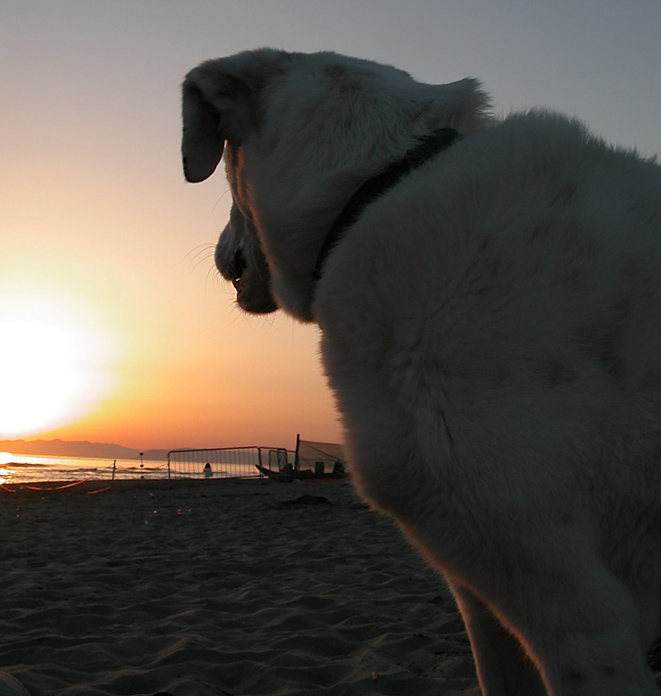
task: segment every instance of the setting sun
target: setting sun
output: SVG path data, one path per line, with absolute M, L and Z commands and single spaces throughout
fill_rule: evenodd
M 0 439 L 34 435 L 66 424 L 86 414 L 96 401 L 107 393 L 111 382 L 108 363 L 110 355 L 108 338 L 93 319 L 90 310 L 72 299 L 48 293 L 36 294 L 32 291 L 0 289 L 0 382 L 4 396 L 0 402 Z

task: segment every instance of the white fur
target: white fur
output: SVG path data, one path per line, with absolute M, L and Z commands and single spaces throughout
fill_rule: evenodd
M 264 49 L 206 63 L 191 71 L 184 84 L 184 154 L 189 181 L 209 177 L 223 150 L 235 203 L 231 222 L 218 243 L 218 269 L 239 286 L 239 304 L 250 312 L 270 311 L 275 306 L 321 327 L 324 365 L 345 425 L 353 481 L 366 500 L 397 519 L 405 534 L 445 576 L 464 615 L 485 696 L 651 696 L 656 690 L 644 657 L 660 628 L 661 524 L 661 169 L 633 153 L 612 149 L 588 133 L 580 123 L 540 110 L 495 121 L 487 117 L 487 99 L 473 79 L 437 86 L 417 83 L 400 70 L 329 53 L 298 55 Z M 330 256 L 318 285 L 311 280 L 317 254 L 334 220 L 358 186 L 404 154 L 422 134 L 441 126 L 454 126 L 465 138 L 424 165 L 367 208 Z

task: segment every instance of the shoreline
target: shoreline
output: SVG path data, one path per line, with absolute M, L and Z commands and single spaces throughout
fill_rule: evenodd
M 470 651 L 461 622 L 441 578 L 424 564 L 390 520 L 366 508 L 347 482 L 281 483 L 265 480 L 134 480 L 90 481 L 68 489 L 46 490 L 58 482 L 10 485 L 16 492 L 0 491 L 1 556 L 0 577 L 5 611 L 0 616 L 0 668 L 20 680 L 33 696 L 112 696 L 170 692 L 176 696 L 311 696 L 322 691 L 332 696 L 414 693 L 424 696 L 479 696 Z
M 67 494 L 94 492 L 98 488 L 116 492 L 147 487 L 159 490 L 180 489 L 202 487 L 212 488 L 216 486 L 273 485 L 279 485 L 278 482 L 273 482 L 266 478 L 250 478 L 244 479 L 227 477 L 214 479 L 162 478 L 124 478 L 112 480 L 108 479 L 86 479 L 77 481 L 67 480 L 48 480 L 0 484 L 0 491 L 21 493 L 40 492 L 67 492 Z

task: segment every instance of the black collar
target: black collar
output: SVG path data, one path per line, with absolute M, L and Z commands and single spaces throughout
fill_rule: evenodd
M 394 163 L 382 172 L 366 181 L 356 192 L 336 219 L 320 250 L 313 274 L 314 281 L 318 281 L 321 277 L 324 265 L 329 255 L 341 239 L 344 234 L 358 219 L 363 210 L 372 202 L 398 183 L 404 177 L 436 154 L 448 148 L 463 137 L 456 130 L 449 128 L 442 128 L 433 131 L 423 139 L 400 160 Z

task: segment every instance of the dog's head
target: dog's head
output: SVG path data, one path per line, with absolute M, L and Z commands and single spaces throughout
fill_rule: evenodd
M 466 135 L 484 120 L 487 100 L 475 80 L 468 79 L 445 85 L 428 85 L 416 82 L 405 72 L 388 66 L 329 53 L 294 54 L 263 48 L 203 63 L 188 74 L 183 85 L 183 135 L 182 150 L 186 180 L 199 183 L 212 174 L 223 156 L 233 199 L 230 221 L 220 237 L 215 258 L 221 274 L 236 285 L 238 304 L 248 312 L 266 313 L 280 307 L 303 321 L 313 320 L 313 272 L 318 253 L 335 219 L 359 185 L 408 151 L 418 138 L 439 127 L 453 127 Z

